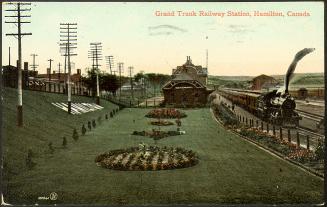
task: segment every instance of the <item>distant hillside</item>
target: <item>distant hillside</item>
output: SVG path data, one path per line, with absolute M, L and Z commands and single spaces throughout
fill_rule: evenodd
M 248 76 L 209 76 L 208 81 L 208 85 L 216 85 L 233 88 L 246 88 L 250 86 L 250 85 L 249 81 L 252 80 L 252 77 Z
M 323 87 L 324 85 L 324 73 L 295 73 L 290 83 L 290 86 L 297 87 Z M 223 86 L 228 87 L 236 86 L 236 88 L 240 88 L 244 87 L 249 86 L 251 85 L 251 81 L 255 76 L 209 76 L 208 79 L 208 83 L 214 85 L 219 85 Z M 284 81 L 285 75 L 269 75 L 273 77 L 283 85 Z

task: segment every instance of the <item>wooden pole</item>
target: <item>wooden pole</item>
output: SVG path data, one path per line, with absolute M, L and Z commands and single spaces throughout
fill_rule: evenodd
M 273 135 L 275 136 L 276 135 L 275 126 L 274 124 L 273 126 Z
M 310 144 L 309 139 L 309 135 L 306 136 L 307 140 L 307 149 L 310 150 Z
M 283 140 L 282 127 L 280 127 L 280 139 Z
M 290 144 L 291 140 L 291 136 L 290 129 L 288 129 L 288 141 Z

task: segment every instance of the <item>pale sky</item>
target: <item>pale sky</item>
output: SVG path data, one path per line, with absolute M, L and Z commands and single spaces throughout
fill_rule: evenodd
M 314 52 L 306 56 L 299 63 L 295 72 L 299 73 L 310 72 L 324 72 L 324 2 L 269 2 L 249 3 L 231 2 L 227 3 L 219 2 L 159 2 L 130 2 L 126 3 L 118 2 L 39 2 L 31 4 L 31 24 L 23 24 L 22 32 L 32 32 L 32 36 L 24 36 L 22 40 L 23 60 L 32 64 L 32 53 L 38 54 L 36 61 L 40 73 L 45 73 L 49 64 L 48 59 L 53 58 L 52 68 L 57 69 L 57 63 L 64 64 L 64 57 L 60 56 L 58 43 L 60 28 L 59 24 L 69 22 L 78 24 L 78 45 L 76 51 L 77 55 L 71 59 L 75 64 L 75 69 L 81 68 L 83 74 L 85 68 L 91 66 L 91 61 L 88 57 L 89 43 L 94 42 L 102 42 L 103 48 L 103 56 L 113 55 L 115 63 L 124 61 L 125 73 L 128 66 L 134 66 L 134 73 L 141 71 L 170 74 L 172 69 L 186 61 L 186 56 L 190 56 L 195 65 L 206 66 L 206 49 L 208 49 L 208 67 L 209 75 L 236 75 L 285 74 L 296 52 L 306 47 L 315 48 Z M 13 15 L 3 10 L 8 9 L 8 5 L 3 5 L 2 18 L 2 65 L 8 65 L 8 47 L 11 46 L 11 64 L 15 64 L 17 57 L 17 39 L 11 36 L 5 36 L 5 33 L 17 33 L 17 27 L 12 24 L 4 24 L 4 15 Z M 264 17 L 255 17 L 253 11 L 266 12 L 272 11 L 283 12 L 284 16 Z M 200 11 L 225 12 L 225 17 L 205 16 L 199 16 Z M 239 12 L 248 12 L 253 16 L 226 16 L 228 11 Z M 295 12 L 307 12 L 311 16 L 287 16 L 288 11 Z M 198 16 L 177 16 L 177 11 L 195 12 Z M 156 11 L 165 12 L 175 12 L 175 16 L 155 16 Z M 108 70 L 103 57 L 101 70 Z

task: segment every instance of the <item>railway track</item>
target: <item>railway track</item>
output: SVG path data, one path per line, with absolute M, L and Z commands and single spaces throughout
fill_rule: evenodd
M 313 138 L 319 139 L 320 138 L 324 139 L 326 137 L 322 134 L 321 134 L 314 132 L 311 130 L 300 126 L 300 127 L 297 128 L 297 130 L 298 130 L 300 134 L 305 135 L 309 135 Z
M 319 115 L 315 114 L 305 111 L 297 109 L 294 110 L 301 116 L 315 121 L 320 122 L 323 118 L 324 120 L 324 116 L 323 115 Z

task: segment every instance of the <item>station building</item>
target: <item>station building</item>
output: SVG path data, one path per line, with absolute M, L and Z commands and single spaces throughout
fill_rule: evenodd
M 164 104 L 169 106 L 170 105 L 174 107 L 198 107 L 206 105 L 208 99 L 208 95 L 214 90 L 209 90 L 206 85 L 208 76 L 207 69 L 199 65 L 197 66 L 192 63 L 190 56 L 187 56 L 187 60 L 183 65 L 179 66 L 175 69 L 173 69 L 172 73 L 171 80 L 165 84 L 162 88 L 164 96 Z

